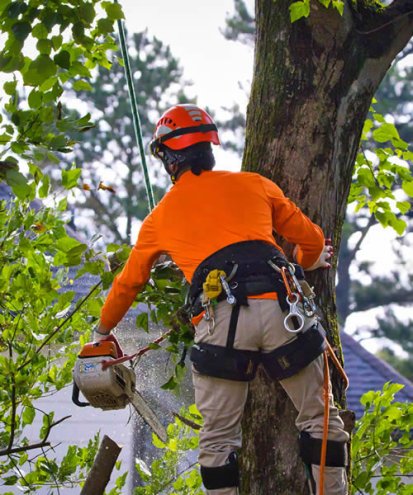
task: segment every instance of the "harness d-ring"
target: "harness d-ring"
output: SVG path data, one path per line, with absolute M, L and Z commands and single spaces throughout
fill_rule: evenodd
M 295 293 L 291 293 L 286 299 L 286 300 L 290 307 L 288 315 L 284 319 L 284 326 L 286 330 L 292 333 L 297 333 L 301 331 L 304 326 L 305 320 L 303 316 L 299 310 L 297 306 L 299 299 L 299 295 Z M 294 321 L 298 321 L 299 325 L 298 328 L 295 328 Z M 289 299 L 292 298 L 293 300 Z

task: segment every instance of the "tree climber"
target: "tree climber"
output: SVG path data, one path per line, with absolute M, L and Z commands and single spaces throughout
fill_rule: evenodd
M 102 310 L 100 322 L 94 334 L 95 340 L 105 339 L 121 319 L 149 278 L 152 265 L 161 254 L 168 253 L 191 284 L 189 295 L 192 319 L 195 329 L 195 343 L 191 351 L 196 404 L 204 419 L 200 440 L 199 460 L 203 482 L 209 495 L 234 495 L 238 493 L 239 479 L 237 451 L 241 446 L 241 420 L 247 396 L 248 382 L 254 378 L 257 366 L 261 362 L 270 378 L 279 380 L 298 411 L 296 423 L 299 432 L 300 453 L 308 468 L 312 493 L 318 492 L 321 439 L 323 435 L 323 352 L 325 348 L 325 333 L 313 311 L 311 290 L 304 280 L 302 267 L 306 270 L 328 267 L 333 248 L 325 244 L 324 235 L 274 183 L 256 173 L 213 171 L 215 163 L 211 144 L 220 145 L 217 129 L 211 117 L 202 109 L 194 105 L 185 104 L 172 107 L 159 119 L 150 147 L 153 155 L 161 160 L 173 183 L 172 188 L 143 222 L 137 241 L 122 272 L 116 277 Z M 345 495 L 347 491 L 345 466 L 347 436 L 330 391 L 328 435 L 324 490 L 327 495 Z M 274 238 L 274 231 L 295 246 L 294 254 L 297 265 L 289 263 Z

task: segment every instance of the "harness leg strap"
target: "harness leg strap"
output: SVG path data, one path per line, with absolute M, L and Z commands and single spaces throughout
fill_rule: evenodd
M 227 459 L 227 463 L 222 466 L 214 467 L 209 467 L 201 466 L 200 470 L 203 483 L 208 490 L 214 490 L 224 488 L 239 487 L 239 469 L 237 456 L 236 452 L 232 452 Z
M 282 380 L 288 378 L 296 374 L 313 361 L 326 349 L 325 332 L 317 323 L 304 332 L 297 333 L 297 338 L 278 348 L 268 353 L 261 354 L 261 360 L 266 372 L 271 379 Z

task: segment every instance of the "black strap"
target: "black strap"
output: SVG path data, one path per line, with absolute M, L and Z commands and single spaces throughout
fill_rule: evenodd
M 305 464 L 310 464 L 319 465 L 321 457 L 322 440 L 314 438 L 307 432 L 304 431 L 300 433 L 299 441 L 300 451 L 300 456 Z M 343 441 L 328 440 L 327 443 L 326 466 L 333 467 L 345 467 L 348 465 L 347 442 Z
M 212 131 L 218 131 L 218 130 L 215 124 L 202 124 L 202 125 L 176 129 L 175 130 L 161 136 L 155 140 L 162 144 L 169 139 L 183 135 L 195 133 L 204 133 Z
M 240 306 L 237 302 L 233 307 L 232 310 L 230 320 L 228 333 L 226 347 L 228 349 L 233 349 L 235 338 L 236 331 L 239 315 L 240 310 Z

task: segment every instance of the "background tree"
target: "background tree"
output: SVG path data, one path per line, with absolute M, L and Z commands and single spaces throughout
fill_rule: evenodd
M 328 234 L 332 234 L 336 250 L 339 246 L 353 170 L 364 122 L 373 96 L 392 61 L 408 42 L 413 32 L 413 20 L 409 1 L 397 0 L 387 7 L 359 1 L 334 4 L 344 7 L 343 17 L 334 8 L 326 8 L 318 2 L 296 2 L 292 5 L 287 1 L 258 0 L 256 4 L 256 42 L 254 76 L 247 116 L 247 129 L 243 168 L 256 171 L 276 181 L 289 196 Z M 305 492 L 304 472 L 297 452 L 292 455 L 291 448 L 296 444 L 295 413 L 281 388 L 261 374 L 252 387 L 244 425 L 244 452 L 249 454 L 243 456 L 244 479 L 243 494 L 269 493 L 288 494 Z M 332 271 L 313 274 L 311 280 L 315 285 L 321 301 L 323 320 L 333 346 L 340 353 L 338 330 L 335 316 L 334 267 Z M 333 374 L 334 395 L 338 404 L 345 405 L 344 391 L 340 380 Z M 394 170 L 394 179 L 412 183 L 413 178 L 399 175 L 400 170 Z M 374 198 L 369 198 L 370 206 L 374 207 Z
M 67 157 L 65 161 L 70 162 L 74 158 L 83 168 L 82 176 L 87 188 L 76 202 L 76 217 L 88 218 L 87 230 L 104 233 L 106 243 L 112 240 L 123 243 L 132 243 L 131 234 L 133 222 L 144 218 L 148 212 L 141 161 L 134 133 L 128 92 L 124 69 L 116 57 L 110 71 L 100 66 L 89 89 L 76 93 L 93 117 L 96 126 L 85 133 L 78 133 L 73 137 L 79 143 L 74 154 Z M 131 34 L 128 43 L 130 62 L 132 68 L 144 142 L 147 144 L 152 136 L 156 121 L 167 107 L 173 104 L 192 101 L 184 92 L 189 83 L 183 79 L 183 72 L 177 59 L 172 55 L 171 50 L 158 39 L 150 36 L 145 32 Z M 157 161 L 153 160 L 150 164 L 151 179 L 159 199 L 163 194 L 166 184 L 165 176 Z

